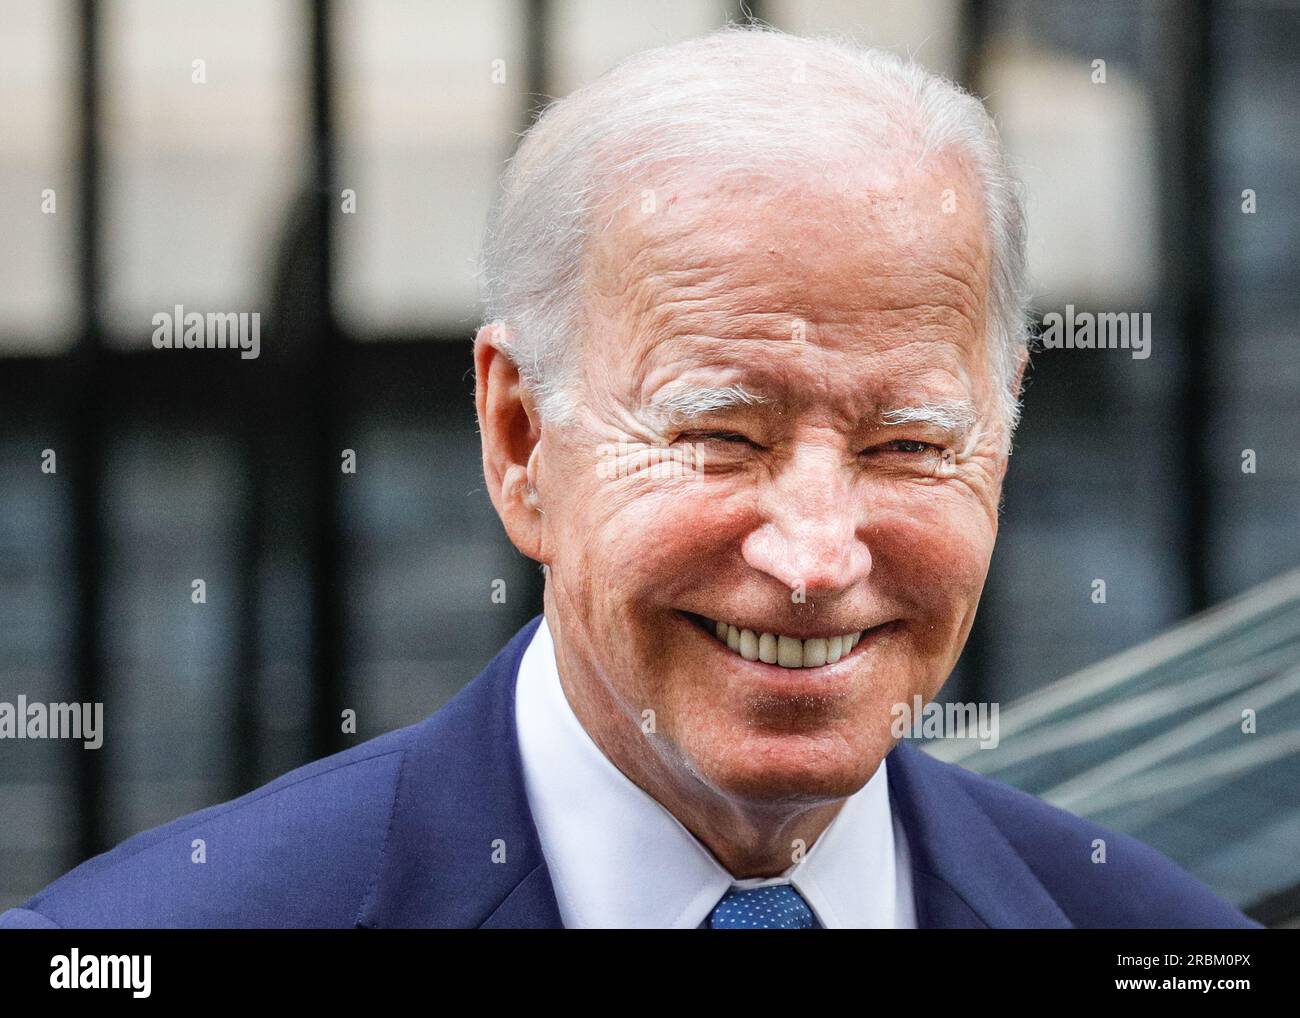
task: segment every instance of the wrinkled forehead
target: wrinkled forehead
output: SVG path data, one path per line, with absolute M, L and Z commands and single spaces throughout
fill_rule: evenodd
M 984 352 L 990 256 L 982 200 L 974 174 L 954 155 L 918 167 L 911 159 L 890 160 L 869 172 L 849 168 L 801 173 L 740 173 L 717 179 L 703 173 L 647 177 L 626 187 L 588 249 L 584 276 L 591 329 L 588 357 L 600 351 L 633 368 L 638 384 L 671 370 L 684 358 L 733 362 L 760 355 L 778 375 L 791 348 L 777 347 L 786 340 L 807 344 L 799 362 L 838 372 L 837 353 L 863 366 L 872 354 L 886 373 L 931 365 L 937 372 L 962 373 Z

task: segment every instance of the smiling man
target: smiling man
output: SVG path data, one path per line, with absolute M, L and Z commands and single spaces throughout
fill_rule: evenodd
M 1150 848 L 896 742 L 895 706 L 936 697 L 968 637 L 990 561 L 1024 365 L 1022 208 L 982 105 L 948 83 L 889 55 L 753 29 L 731 29 L 636 57 L 550 108 L 525 137 L 503 180 L 482 259 L 488 321 L 475 338 L 478 411 L 488 492 L 514 546 L 546 569 L 544 609 L 460 695 L 429 720 L 295 772 L 257 792 L 138 837 L 84 865 L 5 918 L 10 925 L 562 926 L 585 927 L 1236 926 L 1249 920 Z M 207 864 L 193 865 L 194 840 L 205 842 Z
M 586 733 L 618 770 L 657 801 L 738 877 L 770 877 L 788 869 L 797 845 L 813 846 L 848 798 L 871 780 L 891 747 L 891 705 L 935 693 L 950 673 L 971 625 L 996 533 L 1000 482 L 1007 463 L 1009 393 L 1018 379 L 998 377 L 986 329 L 992 255 L 971 158 L 949 148 L 927 158 L 921 129 L 849 117 L 843 133 L 822 124 L 819 145 L 797 123 L 790 138 L 773 125 L 761 145 L 786 148 L 786 165 L 728 175 L 723 156 L 605 172 L 620 185 L 589 214 L 602 224 L 575 267 L 582 324 L 574 329 L 572 379 L 540 406 L 534 397 L 547 381 L 515 366 L 535 363 L 507 296 L 496 303 L 502 322 L 479 333 L 476 356 L 487 487 L 516 547 L 547 566 L 545 611 L 565 697 Z M 506 213 L 547 183 L 523 170 L 507 182 Z M 680 471 L 636 469 L 649 448 L 680 456 Z M 799 86 L 813 103 L 830 86 L 815 76 Z M 766 52 L 770 37 L 740 36 L 729 43 Z M 508 292 L 513 268 L 504 264 L 490 280 Z M 658 130 L 636 119 L 651 152 Z M 616 470 L 601 467 L 612 446 L 621 460 Z M 944 211 L 944 191 L 956 191 L 955 211 Z M 1020 351 L 1000 362 L 1020 367 Z

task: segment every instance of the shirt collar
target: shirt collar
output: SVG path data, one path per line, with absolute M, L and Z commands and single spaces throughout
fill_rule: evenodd
M 571 708 L 560 681 L 552 636 L 544 618 L 523 656 L 517 678 L 516 723 L 528 800 L 566 928 L 696 928 L 730 888 L 789 882 L 801 893 L 825 928 L 915 926 L 904 837 L 890 809 L 885 762 L 844 807 L 803 858 L 779 877 L 737 881 L 666 808 L 621 773 L 589 737 Z

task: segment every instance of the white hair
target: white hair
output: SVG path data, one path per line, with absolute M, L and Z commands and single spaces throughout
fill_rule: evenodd
M 1009 172 L 993 123 L 980 101 L 945 79 L 895 55 L 837 39 L 795 37 L 760 26 L 731 25 L 710 34 L 635 55 L 548 108 L 528 131 L 505 171 L 490 215 L 479 267 L 486 322 L 504 326 L 498 334 L 547 421 L 560 424 L 572 419 L 574 387 L 586 315 L 581 267 L 589 238 L 603 227 L 597 216 L 634 181 L 673 179 L 673 174 L 748 172 L 777 175 L 794 167 L 819 173 L 879 161 L 882 135 L 896 139 L 919 160 L 953 149 L 962 155 L 981 188 L 990 255 L 987 333 L 993 376 L 1000 381 L 1008 433 L 1018 420 L 1017 368 L 1027 341 L 1024 280 L 1025 245 L 1022 188 Z
M 739 406 L 750 406 L 765 402 L 765 397 L 750 392 L 739 384 L 724 387 L 676 386 L 652 400 L 652 409 L 660 416 L 673 423 L 680 423 L 713 412 Z
M 889 427 L 910 424 L 929 424 L 959 434 L 967 432 L 978 423 L 978 416 L 972 402 L 963 399 L 936 403 L 924 403 L 918 406 L 893 409 L 881 415 L 881 422 Z

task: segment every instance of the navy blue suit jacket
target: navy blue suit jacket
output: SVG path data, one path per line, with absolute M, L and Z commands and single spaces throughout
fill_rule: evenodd
M 524 789 L 514 722 L 514 684 L 521 656 L 540 620 L 534 619 L 518 633 L 477 678 L 429 719 L 292 771 L 258 790 L 138 835 L 73 869 L 20 907 L 0 915 L 0 928 L 196 927 L 560 927 L 560 917 Z M 1233 927 L 1257 925 L 1152 848 L 1064 812 L 1013 788 L 932 758 L 905 742 L 887 758 L 891 798 L 910 841 L 917 920 L 920 927 Z M 1106 839 L 1107 862 L 1090 862 L 1094 838 Z M 195 840 L 203 841 L 206 862 L 192 862 Z

